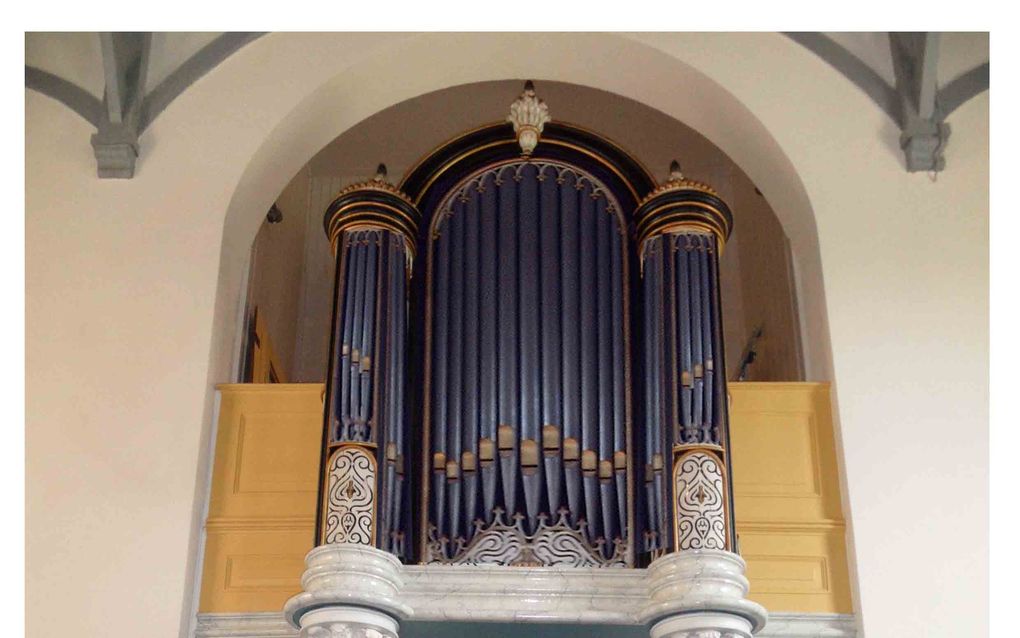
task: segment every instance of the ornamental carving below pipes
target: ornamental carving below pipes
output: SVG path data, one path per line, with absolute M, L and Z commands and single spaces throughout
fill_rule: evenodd
M 512 123 L 523 155 L 527 156 L 531 154 L 537 145 L 545 124 L 551 121 L 548 106 L 536 95 L 533 84 L 530 80 L 525 83 L 524 92 L 511 104 L 510 111 L 507 121 Z

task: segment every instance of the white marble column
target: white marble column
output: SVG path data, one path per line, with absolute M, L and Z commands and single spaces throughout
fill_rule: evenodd
M 291 598 L 284 607 L 284 616 L 290 625 L 299 629 L 301 638 L 398 638 L 399 621 L 411 615 L 411 608 L 400 599 L 403 582 L 400 562 L 391 554 L 365 545 L 341 543 L 315 547 L 306 557 L 306 569 L 302 577 L 303 592 Z
M 749 638 L 763 627 L 767 619 L 767 611 L 760 605 L 745 598 L 750 585 L 744 575 L 745 563 L 737 554 L 720 550 L 689 550 L 665 555 L 652 563 L 647 571 L 649 601 L 638 616 L 649 625 L 651 638 Z

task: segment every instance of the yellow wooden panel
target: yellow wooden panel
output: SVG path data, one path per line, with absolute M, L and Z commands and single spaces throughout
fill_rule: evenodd
M 321 384 L 237 384 L 221 386 L 221 405 L 209 515 L 210 522 L 238 518 L 289 518 L 314 516 L 317 490 L 322 423 Z
M 845 531 L 842 526 L 818 529 L 771 526 L 760 528 L 737 523 L 741 554 L 747 563 L 747 576 L 751 584 L 750 598 L 762 604 L 771 611 L 852 613 L 851 595 L 846 566 Z
M 301 590 L 300 579 L 304 566 L 304 556 L 313 546 L 314 522 L 308 521 L 304 525 L 289 529 L 244 529 L 210 530 L 206 542 L 200 608 L 201 613 L 220 612 L 280 611 L 287 599 Z
M 731 441 L 739 548 L 747 563 L 752 597 L 772 611 L 850 613 L 852 609 L 828 389 L 826 384 L 796 383 L 731 383 Z M 322 384 L 245 384 L 220 386 L 222 396 L 200 607 L 203 612 L 238 612 L 279 611 L 286 599 L 299 590 L 304 555 L 312 547 L 322 416 Z
M 313 544 L 322 425 L 322 384 L 237 384 L 220 386 L 221 401 L 207 530 L 200 608 L 202 612 L 236 612 L 279 611 L 286 599 L 299 591 L 304 556 Z
M 735 513 L 738 520 L 767 521 L 842 521 L 837 469 L 827 384 L 807 383 L 734 383 L 730 385 L 730 421 Z
M 734 495 L 739 549 L 747 564 L 752 598 L 773 611 L 852 613 L 843 516 L 840 497 L 828 383 L 734 383 L 730 385 L 730 421 Z

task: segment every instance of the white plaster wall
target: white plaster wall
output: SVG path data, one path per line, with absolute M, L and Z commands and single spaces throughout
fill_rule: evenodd
M 981 635 L 987 632 L 987 265 L 988 103 L 985 95 L 954 112 L 947 170 L 934 181 L 904 172 L 893 127 L 863 94 L 800 46 L 776 34 L 480 35 L 273 34 L 245 47 L 176 100 L 142 138 L 143 155 L 134 180 L 96 180 L 87 125 L 69 110 L 34 92 L 26 92 L 27 480 L 27 622 L 32 637 L 172 635 L 189 629 L 199 524 L 211 432 L 213 383 L 229 379 L 248 249 L 265 211 L 293 175 L 319 148 L 361 119 L 396 102 L 443 86 L 479 80 L 533 77 L 577 82 L 638 99 L 693 126 L 730 155 L 766 194 L 791 240 L 805 314 L 808 378 L 833 378 L 864 631 L 868 637 Z

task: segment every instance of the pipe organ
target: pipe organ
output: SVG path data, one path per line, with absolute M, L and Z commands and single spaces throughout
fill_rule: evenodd
M 719 592 L 718 582 L 734 582 L 713 608 L 743 618 L 729 636 L 746 636 L 763 621 L 762 608 L 743 599 L 742 563 L 735 552 L 727 424 L 727 401 L 717 263 L 733 222 L 729 209 L 710 186 L 685 178 L 674 161 L 668 181 L 659 186 L 644 167 L 615 144 L 579 127 L 553 121 L 529 81 L 505 122 L 484 126 L 448 142 L 420 161 L 397 187 L 386 181 L 385 166 L 374 179 L 345 188 L 326 211 L 325 224 L 337 263 L 330 368 L 328 375 L 316 548 L 309 553 L 304 592 L 287 603 L 288 619 L 304 628 L 303 614 L 347 625 L 367 606 L 388 617 L 365 622 L 383 635 L 396 634 L 394 620 L 412 613 L 399 603 L 399 565 L 552 569 L 568 578 L 585 570 L 646 568 L 655 583 L 645 615 L 676 634 L 691 623 L 686 605 Z

